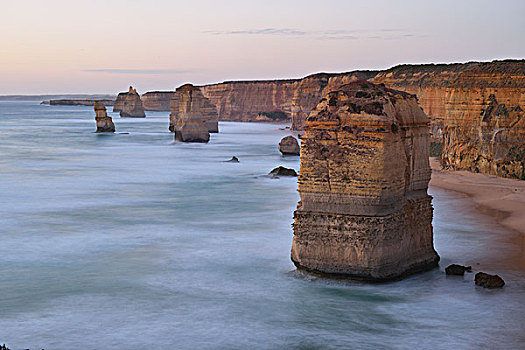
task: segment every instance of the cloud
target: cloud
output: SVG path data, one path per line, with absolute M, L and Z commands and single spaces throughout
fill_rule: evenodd
M 262 29 L 237 30 L 227 31 L 205 31 L 205 33 L 216 35 L 278 35 L 293 36 L 297 36 L 306 35 L 308 32 L 287 28 L 266 28 Z
M 221 30 L 208 31 L 204 31 L 205 34 L 218 35 L 256 35 L 261 36 L 265 35 L 274 36 L 301 37 L 308 37 L 319 40 L 354 40 L 363 39 L 390 40 L 417 37 L 414 34 L 408 33 L 401 29 L 384 28 L 376 30 L 354 29 L 337 29 L 317 31 L 306 31 L 290 28 L 265 28 L 261 29 L 253 29 L 233 30 L 219 31 Z
M 120 74 L 132 74 L 147 75 L 170 74 L 186 74 L 195 72 L 190 70 L 184 70 L 162 69 L 88 69 L 83 72 L 97 73 Z

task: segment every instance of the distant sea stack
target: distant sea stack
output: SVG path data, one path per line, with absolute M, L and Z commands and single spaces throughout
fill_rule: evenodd
M 96 132 L 99 133 L 111 132 L 111 133 L 115 132 L 115 126 L 113 122 L 111 117 L 107 116 L 107 112 L 104 103 L 98 101 L 94 103 L 95 117 L 97 128 Z
M 176 128 L 177 120 L 182 117 L 188 120 L 200 120 L 204 121 L 208 132 L 213 133 L 218 133 L 218 121 L 219 119 L 216 108 L 202 93 L 200 89 L 190 84 L 186 84 L 177 88 L 171 99 L 170 106 L 171 112 L 169 130 L 173 132 Z
M 169 130 L 175 133 L 175 140 L 186 142 L 208 142 L 210 137 L 209 132 L 218 132 L 218 117 L 214 106 L 203 95 L 200 89 L 190 84 L 186 84 L 177 88 L 170 102 L 171 108 Z
M 311 113 L 307 120 L 301 148 L 301 167 L 298 180 L 301 200 L 294 215 L 294 234 L 291 257 L 297 267 L 312 271 L 380 281 L 394 279 L 436 267 L 439 259 L 433 247 L 432 217 L 433 210 L 427 188 L 431 173 L 429 162 L 429 119 L 418 105 L 415 96 L 364 81 L 359 81 L 344 85 L 326 95 Z
M 123 92 L 119 93 L 115 102 L 113 106 L 113 112 L 120 112 L 120 117 L 138 118 L 142 118 L 146 117 L 140 96 L 134 88 L 130 85 L 128 92 Z

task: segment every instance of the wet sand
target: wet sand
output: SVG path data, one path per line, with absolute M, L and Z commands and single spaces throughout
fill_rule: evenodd
M 511 263 L 515 269 L 525 271 L 525 181 L 497 177 L 484 174 L 478 174 L 465 171 L 450 171 L 442 169 L 437 158 L 431 158 L 430 162 L 432 170 L 431 186 L 462 193 L 466 195 L 474 202 L 477 207 L 476 209 L 483 214 L 493 216 L 498 223 L 511 232 L 509 239 L 511 243 L 519 247 L 520 253 Z

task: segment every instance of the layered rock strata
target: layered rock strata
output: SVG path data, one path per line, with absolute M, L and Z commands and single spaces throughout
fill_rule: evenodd
M 463 72 L 448 88 L 445 108 L 446 112 L 443 131 L 443 148 L 441 157 L 442 165 L 446 168 L 458 170 L 466 170 L 485 173 L 498 176 L 516 178 L 525 180 L 525 61 L 497 62 L 489 64 L 482 64 Z
M 171 100 L 170 124 L 169 129 L 175 133 L 175 140 L 186 142 L 208 142 L 210 137 L 209 132 L 218 132 L 218 117 L 214 107 L 203 95 L 200 89 L 190 84 L 186 84 L 177 88 Z
M 264 81 L 235 81 L 201 86 L 201 91 L 217 108 L 220 120 L 237 121 L 257 121 L 292 122 L 293 129 L 302 129 L 302 124 L 307 115 L 315 106 L 324 93 L 342 84 L 360 79 L 368 79 L 374 76 L 377 72 L 365 71 L 335 74 L 319 73 L 300 79 Z
M 113 122 L 111 117 L 107 116 L 107 112 L 104 103 L 98 101 L 94 103 L 95 117 L 97 128 L 96 132 L 98 133 L 111 132 L 115 132 L 115 126 Z
M 307 120 L 301 148 L 301 167 L 298 181 L 301 200 L 294 215 L 294 234 L 291 257 L 297 267 L 324 273 L 350 276 L 370 280 L 388 280 L 436 267 L 439 258 L 433 247 L 432 216 L 433 210 L 427 190 L 431 172 L 429 164 L 429 119 L 418 105 L 416 96 L 363 81 L 344 85 L 326 95 L 311 113 Z
M 204 96 L 199 88 L 194 86 L 191 84 L 186 84 L 178 88 L 177 88 L 170 102 L 170 109 L 171 109 L 169 130 L 173 132 L 176 128 L 177 120 L 182 117 L 194 120 L 203 120 L 209 133 L 216 133 L 219 131 L 218 126 L 219 117 L 215 106 Z
M 287 136 L 282 139 L 281 140 L 279 144 L 279 151 L 284 155 L 299 155 L 300 153 L 300 147 L 298 142 L 296 138 L 292 136 Z
M 146 111 L 170 111 L 170 101 L 175 91 L 153 91 L 145 93 L 141 97 L 143 106 Z
M 120 117 L 138 118 L 142 118 L 146 116 L 144 110 L 140 96 L 134 88 L 130 85 L 128 92 L 122 92 L 118 94 L 117 98 L 114 103 L 113 108 L 113 112 L 120 112 Z

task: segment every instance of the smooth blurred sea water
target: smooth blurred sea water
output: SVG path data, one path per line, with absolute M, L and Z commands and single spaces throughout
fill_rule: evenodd
M 109 135 L 95 134 L 94 113 L 90 107 L 40 105 L 36 102 L 0 101 L 0 342 L 16 349 L 374 349 L 525 349 L 525 274 L 503 262 L 510 256 L 521 254 L 508 238 L 512 235 L 472 209 L 464 196 L 431 187 L 435 210 L 435 245 L 442 259 L 441 268 L 394 283 L 376 284 L 320 279 L 296 271 L 289 257 L 292 234 L 290 223 L 298 200 L 296 178 L 273 179 L 263 176 L 279 164 L 299 170 L 299 157 L 281 157 L 276 145 L 287 133 L 279 125 L 222 122 L 208 145 L 173 143 L 173 135 L 167 131 L 168 113 L 150 112 L 146 119 L 122 119 L 112 113 L 119 134 Z M 442 269 L 450 263 L 469 264 L 500 275 L 508 282 L 504 290 L 485 290 L 473 285 L 474 274 L 447 279 Z M 224 163 L 234 155 L 240 159 L 240 164 Z

